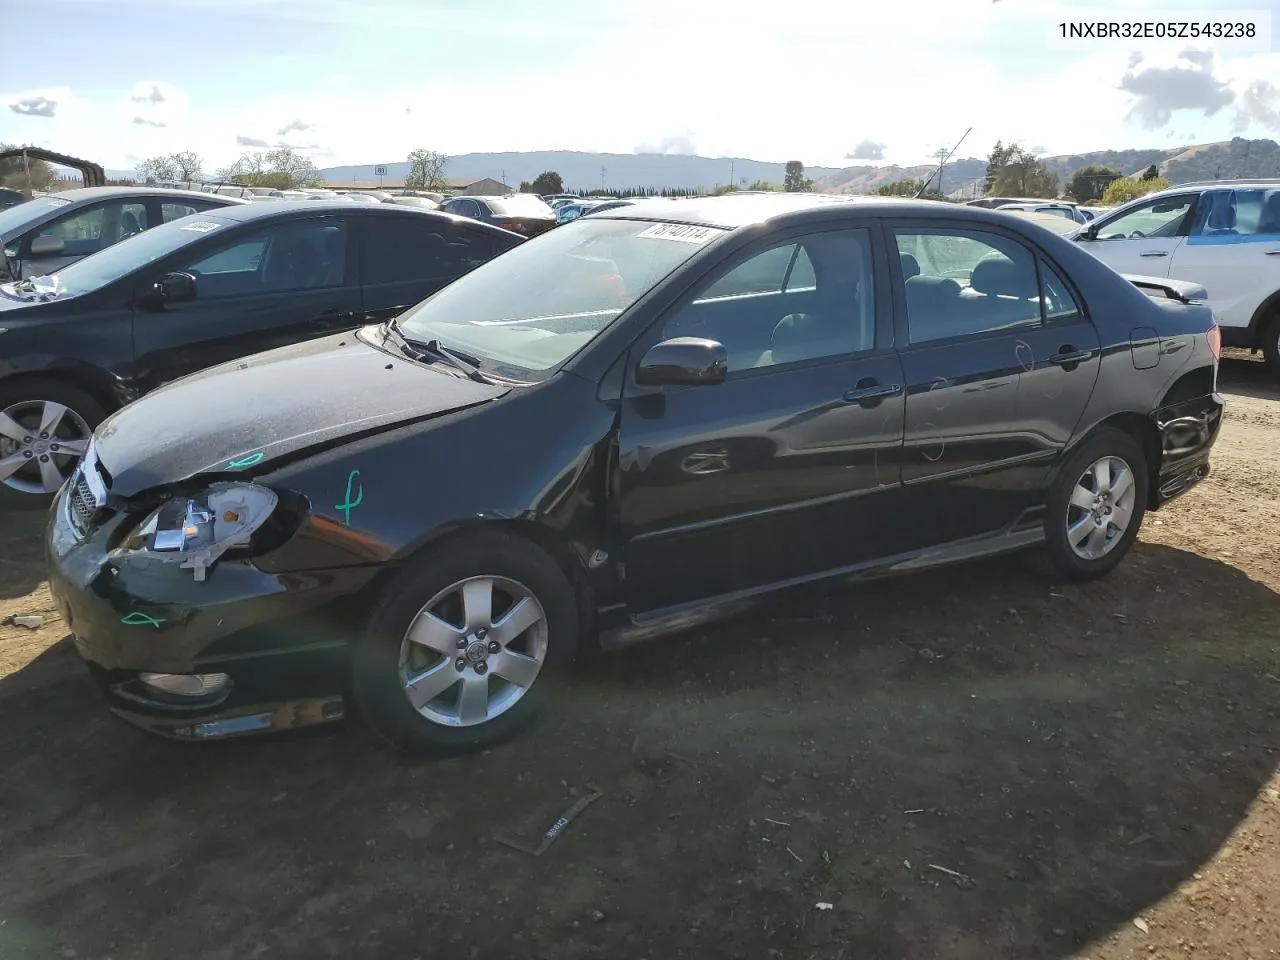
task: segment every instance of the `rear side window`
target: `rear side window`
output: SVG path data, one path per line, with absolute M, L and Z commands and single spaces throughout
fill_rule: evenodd
M 1000 235 L 983 231 L 927 229 L 895 231 L 903 270 L 910 341 L 914 344 L 1020 328 L 1041 323 L 1041 290 L 1034 256 L 1024 245 Z
M 1228 243 L 1237 237 L 1265 237 L 1280 236 L 1280 189 L 1247 188 L 1235 190 L 1215 190 L 1206 192 L 1202 197 L 1191 232 L 1193 238 L 1214 237 Z
M 424 280 L 453 279 L 473 269 L 508 247 L 499 238 L 491 237 L 480 230 L 465 229 L 427 216 L 381 217 L 367 217 L 361 250 L 361 277 L 365 285 Z
M 1041 286 L 1045 321 L 1058 322 L 1079 318 L 1082 313 L 1068 286 L 1057 272 L 1046 261 L 1040 260 Z

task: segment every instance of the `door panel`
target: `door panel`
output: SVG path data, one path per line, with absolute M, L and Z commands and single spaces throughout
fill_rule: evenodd
M 1096 336 L 1087 321 L 1060 318 L 1057 326 L 1045 327 L 1036 256 L 1015 237 L 997 232 L 899 224 L 894 231 L 903 269 L 902 304 L 906 345 L 900 349 L 907 387 L 902 475 L 911 508 L 929 521 L 912 527 L 914 549 L 993 532 L 1006 526 L 1040 498 L 1039 488 L 1052 457 L 1065 444 L 1089 396 L 1097 373 Z M 1064 345 L 1091 351 L 1092 359 L 1079 357 L 1062 367 L 1051 361 Z
M 1173 255 L 1169 277 L 1190 280 L 1205 286 L 1211 306 L 1220 325 L 1246 329 L 1262 301 L 1280 289 L 1280 190 L 1250 187 L 1236 190 L 1215 190 L 1206 192 L 1197 211 L 1191 234 Z
M 138 380 L 145 391 L 209 366 L 270 349 L 350 329 L 360 323 L 361 301 L 359 286 L 346 280 L 350 270 L 348 228 L 343 218 L 326 217 L 282 222 L 257 230 L 236 230 L 220 246 L 191 263 L 171 263 L 141 284 L 135 319 L 134 338 Z M 169 271 L 188 271 L 198 278 L 196 299 L 187 302 L 163 303 L 146 297 L 150 284 Z
M 1189 193 L 1155 199 L 1141 204 L 1118 216 L 1100 218 L 1096 230 L 1096 239 L 1078 241 L 1085 250 L 1120 273 L 1162 277 L 1168 276 L 1172 260 L 1185 241 L 1185 236 L 1190 225 L 1197 194 Z
M 715 336 L 731 356 L 729 379 L 717 386 L 628 389 L 622 408 L 619 435 L 619 507 L 631 606 L 641 612 L 814 574 L 892 553 L 896 547 L 892 496 L 898 490 L 903 408 L 901 365 L 887 342 L 891 322 L 888 298 L 874 286 L 869 231 L 853 229 L 813 234 L 789 242 L 788 255 L 798 245 L 813 259 L 818 279 L 808 289 L 767 291 L 744 281 L 763 267 L 749 258 L 727 275 L 675 309 L 647 343 L 678 336 Z M 732 288 L 734 283 L 756 289 L 746 296 L 706 296 Z

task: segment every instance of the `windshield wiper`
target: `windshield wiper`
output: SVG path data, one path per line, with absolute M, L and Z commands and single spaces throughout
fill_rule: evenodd
M 387 322 L 387 328 L 410 354 L 415 360 L 432 359 L 445 362 L 463 373 L 472 381 L 489 384 L 493 382 L 479 370 L 476 358 L 467 357 L 443 346 L 438 339 L 422 341 L 406 336 L 400 328 L 396 317 Z

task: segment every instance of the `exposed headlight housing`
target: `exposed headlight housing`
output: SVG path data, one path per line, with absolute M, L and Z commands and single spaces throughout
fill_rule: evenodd
M 205 581 L 208 567 L 229 550 L 249 544 L 255 532 L 270 518 L 278 503 L 278 495 L 268 488 L 249 483 L 219 483 L 211 485 L 202 495 L 173 498 L 153 511 L 112 553 L 118 555 L 145 555 L 176 562 L 183 568 L 192 569 L 196 581 Z

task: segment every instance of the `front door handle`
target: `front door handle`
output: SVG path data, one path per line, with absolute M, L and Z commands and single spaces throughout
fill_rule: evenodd
M 900 395 L 903 390 L 902 384 L 878 384 L 873 381 L 860 381 L 860 386 L 847 392 L 842 396 L 845 402 L 863 402 L 877 400 Z
M 1142 257 L 1167 257 L 1169 252 L 1161 250 L 1150 250 L 1148 251 L 1142 251 L 1139 255 Z
M 1091 358 L 1095 352 L 1091 350 L 1077 350 L 1070 346 L 1062 346 L 1056 354 L 1049 356 L 1049 362 L 1061 366 L 1073 366 Z
M 1280 256 L 1280 249 L 1275 250 L 1269 250 L 1264 252 L 1264 255 L 1271 256 Z

